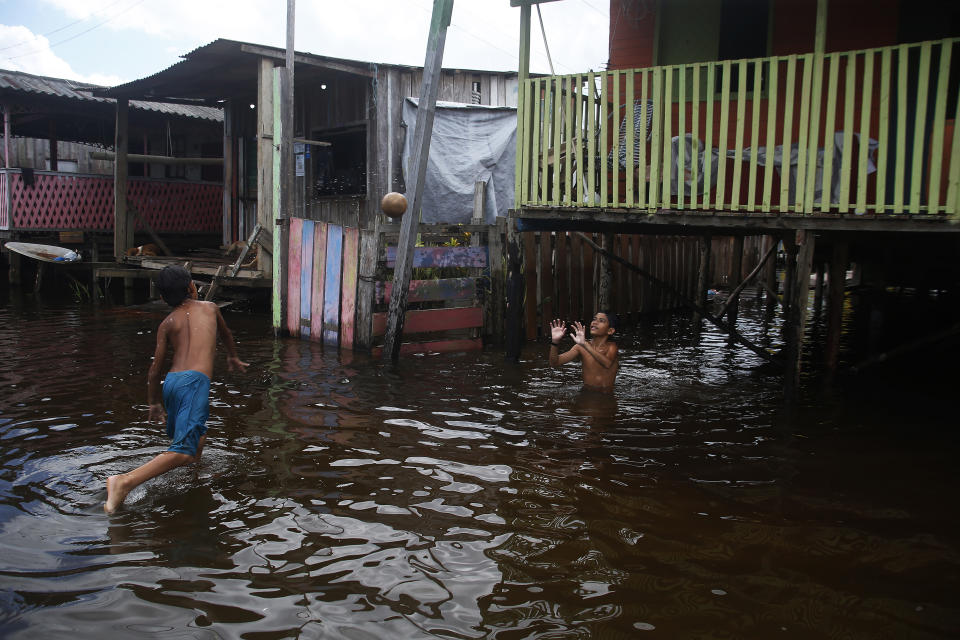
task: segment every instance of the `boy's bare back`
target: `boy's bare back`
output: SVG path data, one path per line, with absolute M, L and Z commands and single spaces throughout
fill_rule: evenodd
M 168 344 L 173 347 L 173 358 L 170 371 L 196 370 L 212 378 L 218 330 L 225 331 L 226 326 L 218 307 L 215 303 L 188 299 L 170 313 L 158 328 L 157 347 L 154 362 L 163 361 Z

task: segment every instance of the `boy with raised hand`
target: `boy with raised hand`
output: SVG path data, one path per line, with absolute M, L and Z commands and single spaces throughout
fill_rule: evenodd
M 551 345 L 549 355 L 550 367 L 557 367 L 579 358 L 582 362 L 582 370 L 584 390 L 612 393 L 615 379 L 619 366 L 617 345 L 609 338 L 615 333 L 616 317 L 613 313 L 597 312 L 590 324 L 590 338 L 586 339 L 586 328 L 578 321 L 574 322 L 571 335 L 575 343 L 571 349 L 561 354 L 559 350 L 559 344 L 566 331 L 566 324 L 557 318 L 551 323 Z

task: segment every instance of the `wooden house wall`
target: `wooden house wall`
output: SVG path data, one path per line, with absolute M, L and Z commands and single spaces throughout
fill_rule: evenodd
M 401 122 L 402 106 L 406 97 L 419 97 L 422 78 L 422 70 L 386 66 L 377 68 L 375 77 L 331 73 L 326 78 L 318 73 L 298 77 L 295 105 L 295 136 L 322 140 L 324 131 L 361 127 L 366 128 L 366 193 L 355 196 L 313 196 L 310 161 L 305 163 L 304 177 L 296 177 L 295 216 L 303 221 L 291 226 L 290 247 L 297 245 L 292 236 L 301 232 L 307 221 L 326 224 L 328 228 L 339 228 L 357 247 L 343 253 L 344 259 L 355 261 L 354 271 L 357 277 L 347 279 L 340 297 L 356 308 L 352 342 L 362 349 L 372 346 L 372 317 L 375 294 L 373 284 L 379 256 L 379 226 L 385 218 L 379 210 L 381 196 L 391 191 L 406 191 L 400 166 L 406 129 Z M 444 71 L 438 90 L 438 100 L 504 106 L 517 106 L 517 78 L 513 73 L 478 73 L 466 71 Z M 473 89 L 473 83 L 479 83 L 479 97 Z M 288 277 L 288 300 L 290 305 L 291 282 Z M 318 241 L 311 250 L 324 247 Z M 288 317 L 286 325 L 290 331 L 292 321 Z
M 932 32 L 920 38 L 901 37 L 900 28 L 902 6 L 910 5 L 910 12 L 918 8 L 902 0 L 828 0 L 826 47 L 826 52 L 864 49 L 891 45 L 903 42 L 948 37 L 958 34 L 937 31 L 942 21 L 935 18 L 935 3 L 921 3 L 928 14 L 927 21 Z M 639 0 L 610 0 L 609 69 L 643 68 L 663 63 L 657 61 L 656 49 L 658 44 L 656 4 Z M 768 39 L 771 56 L 812 53 L 814 45 L 817 2 L 813 0 L 770 0 L 771 19 Z
M 49 143 L 48 139 L 26 138 L 12 138 L 9 142 L 10 155 L 9 167 L 32 168 L 38 170 L 46 170 L 49 157 Z M 93 151 L 102 151 L 98 146 L 78 143 L 59 141 L 57 145 L 57 152 L 59 160 L 72 160 L 78 163 L 77 172 L 88 174 L 113 174 L 113 161 L 94 160 L 88 155 Z

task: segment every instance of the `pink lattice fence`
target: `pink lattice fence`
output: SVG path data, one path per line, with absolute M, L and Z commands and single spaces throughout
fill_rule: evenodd
M 20 170 L 6 170 L 3 182 L 4 190 L 0 211 L 0 227 L 15 230 L 109 230 L 113 229 L 113 178 L 48 172 L 34 172 L 31 185 Z M 222 184 L 131 178 L 128 187 L 128 199 L 156 232 L 220 232 L 222 228 Z

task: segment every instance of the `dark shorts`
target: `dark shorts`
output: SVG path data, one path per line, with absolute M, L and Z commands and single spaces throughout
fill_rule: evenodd
M 168 450 L 192 456 L 196 455 L 200 439 L 207 431 L 206 422 L 209 416 L 209 399 L 210 379 L 203 373 L 191 370 L 167 373 L 163 386 L 163 401 L 167 416 L 167 434 L 173 441 Z

